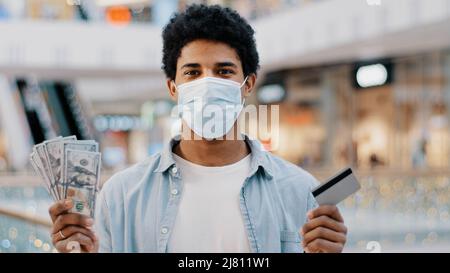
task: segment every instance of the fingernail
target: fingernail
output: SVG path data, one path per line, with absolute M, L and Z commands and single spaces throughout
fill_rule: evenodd
M 312 212 L 308 212 L 307 216 L 310 220 L 313 216 Z
M 72 201 L 70 200 L 65 200 L 64 203 L 65 207 L 68 208 L 72 206 Z

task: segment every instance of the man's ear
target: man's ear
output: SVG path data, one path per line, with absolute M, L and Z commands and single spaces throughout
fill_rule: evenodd
M 176 102 L 178 99 L 178 93 L 173 79 L 168 78 L 166 82 L 167 87 L 169 92 L 169 94 L 172 99 L 172 100 Z
M 245 87 L 244 92 L 244 97 L 249 97 L 252 93 L 254 89 L 256 82 L 257 78 L 256 74 L 253 73 L 249 75 L 246 82 L 244 86 Z

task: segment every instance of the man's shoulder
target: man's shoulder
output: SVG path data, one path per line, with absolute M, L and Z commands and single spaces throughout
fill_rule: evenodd
M 157 153 L 148 157 L 144 160 L 116 173 L 109 178 L 102 186 L 102 190 L 106 195 L 110 192 L 118 192 L 118 190 L 122 191 L 122 190 L 130 188 L 140 183 L 145 177 L 147 175 L 153 172 L 156 168 L 158 164 L 160 157 L 160 153 Z
M 278 156 L 268 152 L 265 152 L 270 170 L 276 182 L 281 186 L 285 186 L 306 187 L 309 189 L 316 187 L 319 183 L 315 177 L 307 171 L 300 167 Z
M 268 159 L 268 167 L 270 167 L 274 183 L 278 192 L 282 198 L 285 208 L 293 213 L 292 215 L 296 215 L 301 209 L 301 201 L 299 204 L 299 200 L 304 200 L 304 211 L 308 211 L 316 206 L 315 201 L 312 196 L 311 191 L 320 184 L 318 180 L 311 174 L 302 168 L 275 155 L 267 152 L 265 152 Z M 301 216 L 302 220 L 303 216 Z

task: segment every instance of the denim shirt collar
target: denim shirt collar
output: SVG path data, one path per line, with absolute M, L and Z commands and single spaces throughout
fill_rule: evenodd
M 253 176 L 260 169 L 267 178 L 272 179 L 273 177 L 272 171 L 270 167 L 268 156 L 267 156 L 262 144 L 256 140 L 251 140 L 246 134 L 244 140 L 248 145 L 251 152 L 251 171 L 249 177 Z M 163 173 L 176 164 L 176 163 L 173 157 L 173 147 L 180 142 L 180 137 L 178 136 L 170 140 L 169 144 L 166 144 L 160 154 L 160 159 L 158 165 L 154 171 Z

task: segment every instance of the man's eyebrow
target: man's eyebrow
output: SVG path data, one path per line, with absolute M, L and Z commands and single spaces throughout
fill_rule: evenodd
M 215 65 L 218 67 L 237 67 L 237 65 L 232 62 L 220 62 Z
M 186 63 L 188 64 L 184 64 L 183 67 L 182 65 L 180 69 L 187 68 L 199 68 L 200 66 L 200 64 L 198 63 Z

